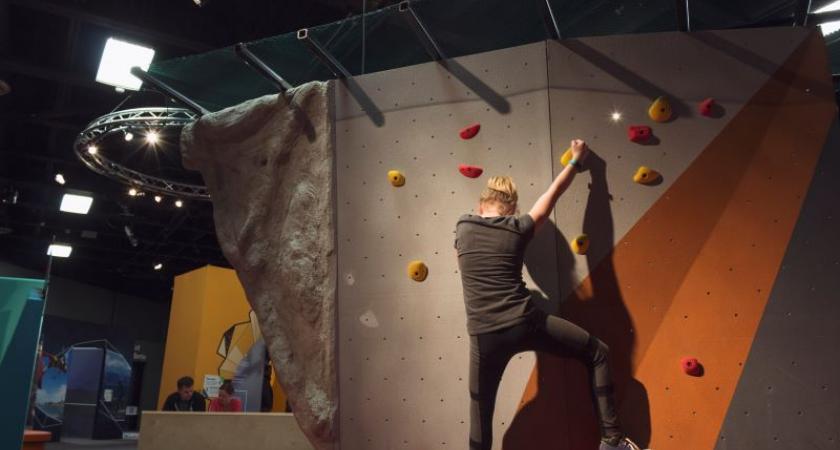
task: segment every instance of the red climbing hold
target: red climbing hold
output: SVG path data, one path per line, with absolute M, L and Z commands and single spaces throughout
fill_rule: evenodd
M 480 167 L 461 164 L 459 166 L 459 171 L 465 176 L 469 178 L 477 178 L 483 173 L 483 169 Z
M 694 376 L 701 376 L 702 370 L 700 364 L 696 358 L 687 357 L 683 357 L 680 361 L 682 369 L 687 375 Z
M 709 117 L 713 116 L 713 110 L 716 103 L 714 98 L 707 98 L 700 103 L 698 107 L 699 113 L 704 116 Z
M 480 129 L 480 124 L 477 123 L 464 128 L 460 131 L 460 137 L 465 140 L 470 139 L 477 135 Z
M 649 126 L 639 125 L 631 125 L 628 129 L 628 137 L 632 142 L 641 143 L 646 142 L 650 138 L 652 134 L 652 130 Z

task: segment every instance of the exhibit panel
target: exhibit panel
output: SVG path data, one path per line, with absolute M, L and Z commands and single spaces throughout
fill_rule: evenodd
M 35 366 L 35 356 L 41 329 L 44 306 L 43 292 L 44 280 L 34 279 L 0 277 L 0 326 L 0 365 L 0 375 L 4 382 L 0 384 L 0 394 L 6 403 L 0 425 L 0 448 L 20 448 L 22 442 L 24 429 L 29 411 L 30 392 Z

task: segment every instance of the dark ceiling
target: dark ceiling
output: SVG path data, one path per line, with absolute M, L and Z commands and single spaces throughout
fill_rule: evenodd
M 191 54 L 239 42 L 252 40 L 341 19 L 361 12 L 361 2 L 338 1 L 206 0 L 200 8 L 191 0 L 74 1 L 0 0 L 0 78 L 12 88 L 10 93 L 0 97 L 0 259 L 38 271 L 47 270 L 46 248 L 53 238 L 74 245 L 71 259 L 54 259 L 53 274 L 148 298 L 169 300 L 173 276 L 207 264 L 227 266 L 216 240 L 210 203 L 186 200 L 183 208 L 175 208 L 173 197 L 156 204 L 152 196 L 128 197 L 127 187 L 89 171 L 74 156 L 71 144 L 87 123 L 128 99 L 122 106 L 163 106 L 163 97 L 152 93 L 118 93 L 112 88 L 93 81 L 105 41 L 112 36 L 156 48 L 156 61 Z M 58 212 L 61 195 L 70 188 L 92 192 L 95 200 L 88 216 Z M 154 173 L 160 160 L 179 160 L 176 145 L 160 148 L 155 158 L 145 156 L 135 159 L 135 165 Z M 140 142 L 122 143 L 128 155 L 143 152 Z M 68 181 L 62 186 L 53 179 L 58 172 Z M 127 225 L 136 239 L 134 246 L 125 231 Z M 162 271 L 153 267 L 162 262 Z
M 362 12 L 362 0 L 203 0 L 200 7 L 191 0 L 0 0 L 0 76 L 11 88 L 11 92 L 0 97 L 0 259 L 42 272 L 47 266 L 46 248 L 52 239 L 73 244 L 74 250 L 70 259 L 55 259 L 53 274 L 165 302 L 170 297 L 173 276 L 207 264 L 227 265 L 216 240 L 210 203 L 187 200 L 183 208 L 176 208 L 171 197 L 156 204 L 151 195 L 128 197 L 127 187 L 89 171 L 75 157 L 71 146 L 77 134 L 89 121 L 118 107 L 161 106 L 167 101 L 155 92 L 120 93 L 93 80 L 106 38 L 113 36 L 156 48 L 156 62 L 342 19 Z M 773 25 L 791 26 L 795 11 L 808 1 L 796 0 L 711 0 L 693 3 L 692 13 L 702 29 Z M 180 165 L 175 136 L 169 136 L 170 144 L 150 154 L 138 141 L 114 144 L 141 170 L 188 178 Z M 84 216 L 58 212 L 61 195 L 69 189 L 89 191 L 96 197 L 90 214 Z M 562 3 L 566 11 L 580 11 L 592 1 L 605 8 L 623 3 L 618 0 L 570 0 Z M 394 3 L 398 0 L 367 0 L 366 11 Z M 60 172 L 68 182 L 63 187 L 53 179 Z M 829 0 L 810 1 L 812 11 Z M 127 237 L 126 226 L 135 238 Z M 162 262 L 162 271 L 153 267 Z

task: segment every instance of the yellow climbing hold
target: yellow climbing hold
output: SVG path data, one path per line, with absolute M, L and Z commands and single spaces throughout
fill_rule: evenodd
M 567 166 L 570 162 L 573 156 L 572 149 L 570 146 L 563 154 L 561 157 L 560 161 L 563 166 Z
M 389 170 L 388 173 L 388 179 L 391 184 L 396 187 L 404 186 L 405 182 L 405 177 L 400 171 L 396 170 Z
M 573 251 L 577 254 L 581 255 L 585 255 L 588 249 L 589 245 L 589 239 L 586 234 L 582 234 L 570 242 L 570 245 Z
M 671 105 L 666 97 L 658 97 L 651 105 L 648 111 L 649 117 L 653 120 L 657 122 L 664 122 L 668 121 L 671 117 L 672 113 Z
M 633 177 L 634 182 L 642 184 L 652 184 L 659 180 L 660 174 L 654 170 L 649 168 L 645 166 L 640 166 L 637 171 Z
M 421 282 L 425 280 L 428 274 L 428 268 L 422 261 L 416 260 L 412 261 L 408 264 L 407 271 L 408 276 L 415 281 Z

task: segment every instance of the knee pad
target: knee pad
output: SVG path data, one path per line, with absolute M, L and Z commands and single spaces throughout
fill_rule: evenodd
M 591 335 L 587 345 L 588 351 L 589 360 L 595 365 L 599 364 L 607 359 L 610 350 L 608 345 L 599 339 Z

